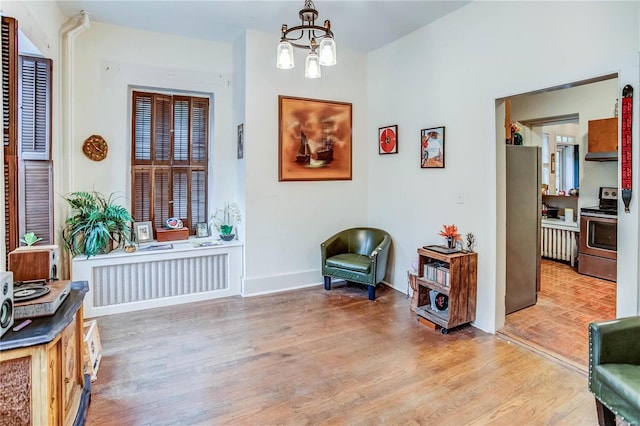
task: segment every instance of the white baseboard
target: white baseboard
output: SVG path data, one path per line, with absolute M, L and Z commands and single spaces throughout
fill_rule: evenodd
M 321 274 L 321 270 L 303 271 L 302 272 L 246 279 L 244 281 L 242 296 L 247 297 L 255 296 L 310 287 L 323 285 L 323 278 Z M 404 291 L 383 280 L 380 284 L 382 284 L 406 294 L 406 289 Z M 344 280 L 334 280 L 333 283 L 344 282 Z
M 243 287 L 242 296 L 246 297 L 304 288 L 323 284 L 323 280 L 320 269 L 286 274 L 276 275 L 263 277 L 245 278 L 243 282 Z

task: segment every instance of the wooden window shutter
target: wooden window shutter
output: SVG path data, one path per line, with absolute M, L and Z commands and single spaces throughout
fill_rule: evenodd
M 146 221 L 151 221 L 151 176 L 150 169 L 135 169 L 133 173 L 134 176 L 133 181 L 133 189 L 134 199 L 132 213 L 134 220 L 139 222 Z
M 17 44 L 18 24 L 15 19 L 3 16 L 2 18 L 1 31 L 2 57 L 2 83 L 3 105 L 3 143 L 5 156 L 17 154 L 17 145 L 18 101 L 17 91 L 18 89 L 18 48 Z
M 22 160 L 50 160 L 51 134 L 51 77 L 52 63 L 50 59 L 20 55 L 19 80 L 19 99 L 21 103 L 19 117 L 20 138 L 19 143 L 20 151 L 19 155 Z
M 170 196 L 172 193 L 170 186 L 170 168 L 161 169 L 155 168 L 153 175 L 153 192 L 154 196 L 153 205 L 153 223 L 156 228 L 163 226 L 168 218 L 173 216 L 173 212 L 171 208 L 170 200 Z
M 183 225 L 191 228 L 189 221 L 190 217 L 189 212 L 189 173 L 187 169 L 177 169 L 173 168 L 173 177 L 172 181 L 173 185 L 173 211 L 172 216 L 182 220 Z
M 17 192 L 11 182 L 17 182 L 17 165 L 15 161 L 7 161 L 5 156 L 4 169 L 4 187 L 5 199 L 4 206 L 5 246 L 7 254 L 13 250 L 18 246 L 18 219 L 17 208 L 18 204 L 17 199 Z
M 174 96 L 174 135 L 173 158 L 173 164 L 188 164 L 190 157 L 189 153 L 190 135 L 190 98 L 188 97 Z
M 133 136 L 132 140 L 133 146 L 133 164 L 151 164 L 152 117 L 152 96 L 146 93 L 134 92 L 133 97 L 134 114 L 133 115 Z
M 154 114 L 154 127 L 155 131 L 153 139 L 154 149 L 154 164 L 169 164 L 171 157 L 171 131 L 172 101 L 171 96 L 153 94 Z
M 4 205 L 5 249 L 7 254 L 18 246 L 18 183 L 17 179 L 18 173 L 17 161 L 18 99 L 17 93 L 18 89 L 18 24 L 15 19 L 3 16 L 1 22 L 2 80 L 3 114 L 4 185 Z
M 208 155 L 207 154 L 208 139 L 209 99 L 205 98 L 193 98 L 192 128 L 191 132 L 192 138 L 192 153 L 191 164 L 205 164 L 206 166 Z
M 53 201 L 52 197 L 53 191 L 53 182 L 52 161 L 23 161 L 19 176 L 21 184 L 21 205 L 23 206 L 24 218 L 20 225 L 20 236 L 27 232 L 34 232 L 38 237 L 42 238 L 41 244 L 52 244 L 53 240 Z
M 206 216 L 207 196 L 206 170 L 193 170 L 191 174 L 191 218 L 192 224 L 200 222 L 209 222 Z

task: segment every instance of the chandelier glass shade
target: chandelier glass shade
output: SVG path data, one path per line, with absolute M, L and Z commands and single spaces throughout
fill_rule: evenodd
M 289 69 L 294 67 L 294 47 L 309 50 L 305 63 L 305 78 L 317 78 L 321 76 L 320 66 L 331 66 L 337 63 L 336 46 L 329 19 L 325 21 L 323 26 L 316 25 L 315 21 L 319 15 L 312 0 L 305 0 L 304 8 L 299 11 L 299 16 L 302 24 L 289 28 L 286 24 L 282 25 L 280 41 L 277 48 L 277 67 L 281 69 Z

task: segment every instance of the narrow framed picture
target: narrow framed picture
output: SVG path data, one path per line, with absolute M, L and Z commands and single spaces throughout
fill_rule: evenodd
M 134 238 L 137 243 L 143 243 L 150 242 L 154 240 L 153 233 L 152 222 L 149 221 L 145 222 L 134 222 L 133 228 Z
M 398 127 L 399 126 L 395 125 L 388 126 L 379 128 L 378 144 L 379 148 L 379 155 L 388 154 L 394 154 L 398 153 Z
M 237 159 L 242 159 L 244 154 L 244 140 L 243 123 L 242 123 L 238 125 L 237 130 Z
M 420 160 L 421 168 L 445 168 L 445 126 L 421 129 L 421 156 Z
M 196 223 L 196 237 L 208 237 L 209 235 L 209 231 L 208 224 L 205 222 L 199 222 L 201 223 Z

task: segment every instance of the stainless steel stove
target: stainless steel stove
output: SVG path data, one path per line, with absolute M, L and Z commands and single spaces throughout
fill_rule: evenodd
M 613 281 L 617 279 L 617 217 L 618 189 L 610 187 L 601 187 L 599 195 L 599 206 L 581 208 L 580 235 L 578 273 L 594 276 Z
M 592 207 L 585 207 L 581 208 L 581 214 L 584 215 L 594 217 L 603 217 L 608 218 L 613 217 L 617 217 L 618 191 L 617 188 L 607 187 L 601 187 L 599 195 L 599 205 Z

